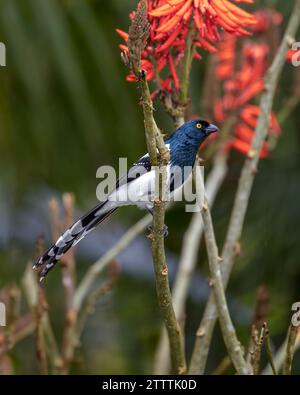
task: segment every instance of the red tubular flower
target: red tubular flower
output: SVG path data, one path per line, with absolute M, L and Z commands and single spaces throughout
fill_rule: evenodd
M 222 47 L 217 56 L 218 62 L 216 69 L 216 75 L 219 80 L 224 80 L 232 75 L 234 71 L 235 54 L 236 46 L 236 37 L 229 34 L 223 36 Z
M 169 65 L 169 66 L 174 83 L 176 89 L 179 89 L 179 81 L 175 67 L 173 59 L 171 54 L 170 53 L 168 57 Z
M 251 104 L 252 100 L 263 91 L 264 87 L 263 79 L 268 66 L 267 61 L 268 60 L 269 48 L 267 44 L 253 41 L 247 41 L 242 43 L 241 52 L 241 57 L 237 59 L 237 37 L 224 33 L 216 54 L 217 62 L 216 72 L 217 78 L 223 82 L 223 96 L 216 102 L 214 112 L 216 122 L 224 123 L 230 115 L 235 114 L 238 118 L 234 128 L 232 137 L 225 147 L 225 150 L 234 149 L 244 154 L 248 155 L 251 148 L 253 136 L 257 123 L 260 112 L 260 108 L 256 105 Z M 276 19 L 271 13 L 267 15 L 264 13 L 260 12 L 258 20 L 260 20 L 259 32 L 269 28 L 272 23 L 277 23 L 280 19 L 276 12 Z M 270 119 L 269 134 L 277 138 L 280 134 L 280 127 L 274 113 L 273 112 Z M 265 140 L 260 153 L 260 157 L 263 158 L 267 157 L 269 153 L 269 143 Z
M 164 66 L 158 71 L 161 72 L 164 68 L 169 69 L 166 78 L 168 88 L 178 90 L 180 86 L 176 71 L 176 67 L 184 55 L 188 34 L 193 24 L 195 28 L 195 33 L 193 36 L 194 43 L 196 47 L 209 52 L 216 52 L 217 50 L 213 44 L 221 38 L 218 30 L 225 30 L 235 36 L 246 35 L 250 34 L 244 29 L 256 25 L 256 18 L 233 3 L 253 3 L 253 0 L 147 0 L 148 12 L 148 18 L 151 26 L 148 46 L 143 54 L 143 64 L 147 66 L 147 80 L 153 79 L 155 75 L 153 67 L 164 59 Z M 116 28 L 117 33 L 126 41 L 128 40 L 128 34 Z M 202 59 L 201 55 L 196 50 L 193 56 L 197 59 Z M 134 82 L 134 76 L 130 75 L 127 79 Z M 165 86 L 163 78 L 159 85 Z M 134 15 L 134 11 L 130 16 L 131 20 Z M 126 51 L 124 45 L 120 48 Z M 170 60 L 170 52 L 173 55 Z
M 237 138 L 232 140 L 227 148 L 235 149 L 245 155 L 248 155 L 251 147 L 251 143 L 243 141 L 244 140 L 238 139 Z M 260 154 L 260 158 L 263 159 L 267 157 L 269 153 L 267 147 L 264 145 L 261 150 Z
M 243 29 L 256 23 L 255 18 L 249 13 L 243 10 L 228 0 L 160 0 L 155 8 L 149 11 L 149 15 L 156 18 L 160 18 L 158 32 L 167 33 L 178 24 L 188 24 L 192 17 L 201 37 L 206 37 L 213 40 L 217 38 L 217 28 L 222 27 L 227 31 L 239 35 L 243 35 L 248 33 Z M 252 2 L 248 0 L 244 1 L 235 1 L 238 2 Z
M 251 128 L 253 129 L 256 127 L 257 121 L 261 111 L 259 107 L 255 105 L 248 104 L 248 105 L 244 107 L 240 113 L 240 120 L 242 121 Z M 269 134 L 275 136 L 273 137 L 277 137 L 280 135 L 281 129 L 276 117 L 274 113 L 271 113 L 270 118 L 270 127 Z
M 273 10 L 265 9 L 256 12 L 255 15 L 257 23 L 251 27 L 251 30 L 256 32 L 258 33 L 262 33 L 267 31 L 270 29 L 274 28 L 274 26 L 280 26 L 283 18 L 281 13 L 277 12 Z
M 232 3 L 233 0 L 164 0 L 153 1 L 148 0 L 148 6 L 151 5 L 148 9 L 149 18 L 157 24 L 153 28 L 155 32 L 155 40 L 159 40 L 161 44 L 160 48 L 160 52 L 166 51 L 167 52 L 172 48 L 175 38 L 186 39 L 188 32 L 187 27 L 193 23 L 198 33 L 195 37 L 195 45 L 211 52 L 217 51 L 211 43 L 218 41 L 220 37 L 218 30 L 220 28 L 225 30 L 234 35 L 248 35 L 249 33 L 244 29 L 256 24 L 256 20 L 254 16 Z M 253 1 L 245 0 L 247 1 L 235 1 L 238 2 L 245 2 L 249 3 Z M 201 58 L 197 52 L 194 57 Z M 185 47 L 185 41 L 182 50 L 182 54 Z

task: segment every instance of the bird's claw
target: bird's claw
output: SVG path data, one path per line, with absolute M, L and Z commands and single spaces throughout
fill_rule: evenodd
M 159 236 L 167 237 L 168 235 L 168 226 L 164 224 L 164 225 L 163 229 L 159 231 Z M 153 233 L 153 228 L 151 224 L 150 226 L 149 224 L 148 229 L 151 232 L 149 233 Z

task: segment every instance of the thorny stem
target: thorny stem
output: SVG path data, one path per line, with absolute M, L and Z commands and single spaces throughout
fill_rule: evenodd
M 255 132 L 251 150 L 242 170 L 237 191 L 222 255 L 223 260 L 222 267 L 222 275 L 224 288 L 226 288 L 234 262 L 236 247 L 241 236 L 245 217 L 252 188 L 259 159 L 259 154 L 261 146 L 267 134 L 271 111 L 275 92 L 280 74 L 283 68 L 290 38 L 294 36 L 299 26 L 300 8 L 300 0 L 297 0 L 293 10 L 286 30 L 280 46 L 274 59 L 267 73 L 265 80 L 265 91 L 262 95 L 260 102 L 261 111 Z M 190 373 L 203 373 L 205 368 L 208 353 L 213 331 L 217 317 L 217 311 L 213 294 L 211 294 L 207 303 L 203 318 L 197 333 L 200 334 L 196 339 L 195 345 L 191 362 Z

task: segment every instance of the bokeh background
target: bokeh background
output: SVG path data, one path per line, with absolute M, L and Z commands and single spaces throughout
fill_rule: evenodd
M 26 266 L 33 258 L 36 238 L 44 233 L 47 246 L 51 241 L 48 201 L 54 195 L 61 201 L 62 193 L 69 191 L 75 194 L 77 215 L 96 203 L 96 169 L 103 164 L 118 166 L 118 157 L 127 157 L 130 163 L 146 151 L 139 96 L 136 86 L 125 81 L 127 71 L 120 59 L 119 38 L 114 31 L 117 26 L 127 31 L 129 13 L 137 4 L 133 0 L 0 0 L 0 40 L 6 44 L 8 65 L 0 70 L 0 288 L 13 284 L 19 285 Z M 247 345 L 258 286 L 265 285 L 270 293 L 269 326 L 274 346 L 280 345 L 285 336 L 291 314 L 291 304 L 300 300 L 300 121 L 299 107 L 282 125 L 283 132 L 276 150 L 260 164 L 251 198 L 242 240 L 243 247 L 230 282 L 228 296 L 233 318 L 242 341 Z M 162 320 L 157 307 L 149 242 L 144 235 L 139 237 L 118 257 L 121 273 L 112 291 L 97 302 L 95 312 L 89 319 L 70 373 L 146 373 L 151 371 Z M 96 232 L 80 244 L 77 250 L 78 277 L 144 214 L 136 208 L 124 208 Z M 195 334 L 208 294 L 207 278 L 208 268 L 205 247 L 201 245 L 197 268 L 187 305 L 186 336 L 187 354 L 191 353 Z M 230 171 L 212 209 L 219 245 L 223 242 L 239 175 L 245 157 L 236 152 L 230 159 Z M 181 249 L 182 237 L 192 215 L 185 212 L 182 204 L 177 204 L 165 217 L 170 230 L 166 243 L 171 275 L 175 272 Z M 63 311 L 61 278 L 59 268 L 47 278 L 46 289 L 49 302 L 51 320 L 59 342 L 63 325 Z M 10 353 L 14 373 L 37 373 L 34 339 L 32 334 L 18 344 Z M 206 55 L 203 60 L 194 64 L 191 84 L 193 113 L 203 116 L 201 99 Z M 290 93 L 293 66 L 286 65 L 275 103 L 275 110 L 279 110 L 283 99 Z M 217 329 L 208 363 L 208 372 L 214 368 L 226 353 Z M 293 1 L 255 1 L 254 10 L 262 5 L 273 6 L 283 14 L 285 22 L 292 9 Z M 157 105 L 157 121 L 166 133 L 172 131 L 172 122 Z M 299 373 L 300 356 L 296 355 L 294 370 Z

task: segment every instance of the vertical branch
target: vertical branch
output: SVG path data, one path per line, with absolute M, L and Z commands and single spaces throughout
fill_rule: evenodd
M 266 329 L 266 324 L 264 323 L 259 331 L 255 325 L 252 326 L 252 342 L 251 347 L 253 348 L 250 352 L 250 362 L 253 369 L 253 374 L 257 375 L 259 372 L 261 357 L 262 348 L 264 340 L 265 340 L 266 333 L 267 327 Z
M 269 330 L 266 323 L 266 331 L 265 335 L 266 345 L 267 356 L 273 373 L 275 375 L 277 375 L 277 373 L 274 361 L 271 345 Z
M 294 357 L 295 347 L 296 341 L 299 327 L 295 326 L 291 323 L 288 332 L 287 340 L 286 355 L 283 367 L 283 374 L 286 375 L 291 375 L 292 369 L 293 355 Z
M 150 92 L 146 78 L 146 72 L 140 69 L 140 64 L 141 54 L 146 44 L 149 34 L 150 27 L 147 17 L 147 4 L 145 0 L 140 0 L 136 13 L 132 21 L 129 31 L 128 47 L 129 51 L 129 58 L 125 60 L 127 64 L 131 66 L 135 74 L 141 90 L 141 103 L 143 110 L 146 141 L 151 163 L 155 168 L 155 195 L 153 211 L 153 222 L 152 231 L 150 235 L 155 276 L 157 296 L 160 309 L 168 334 L 169 339 L 173 371 L 180 374 L 185 372 L 186 368 L 181 331 L 174 312 L 168 276 L 168 269 L 165 256 L 164 240 L 165 226 L 164 222 L 165 210 L 166 166 L 169 160 L 169 152 L 164 143 L 162 135 L 156 124 L 153 114 L 153 104 L 151 99 Z
M 211 282 L 215 298 L 223 339 L 227 348 L 229 355 L 238 374 L 251 374 L 251 369 L 248 365 L 245 359 L 241 344 L 238 340 L 236 334 L 229 312 L 224 290 L 222 282 L 222 278 L 220 264 L 220 259 L 218 255 L 218 250 L 215 237 L 211 215 L 207 200 L 205 196 L 201 212 L 203 223 L 204 232 L 209 264 L 212 281 Z M 197 182 L 203 183 L 199 176 Z
M 264 335 L 267 331 L 266 325 L 266 321 L 269 304 L 269 294 L 268 289 L 264 286 L 260 286 L 257 291 L 255 311 L 252 324 L 252 335 L 249 343 L 248 350 L 247 360 L 250 362 L 253 355 L 253 351 L 255 348 L 255 339 L 258 332 L 264 325 Z
M 203 232 L 203 226 L 200 211 L 194 213 L 190 222 L 189 226 L 184 235 L 180 259 L 172 291 L 172 297 L 174 310 L 178 320 L 182 319 L 184 314 L 185 306 L 189 288 L 197 262 L 197 253 L 199 249 L 201 239 Z M 207 179 L 206 186 L 206 190 L 209 203 L 211 207 L 227 173 L 226 157 L 222 155 L 218 155 L 215 160 L 211 171 Z M 161 332 L 160 338 L 155 357 L 153 369 L 154 374 L 168 374 L 169 370 L 169 348 L 167 334 L 163 328 Z
M 288 334 L 286 338 L 282 344 L 278 349 L 274 356 L 272 356 L 272 362 L 271 367 L 267 366 L 262 372 L 261 374 L 264 375 L 269 375 L 273 372 L 275 371 L 274 375 L 275 373 L 279 371 L 284 363 L 285 363 L 288 345 L 289 339 L 289 333 L 290 335 L 289 331 Z M 300 345 L 300 336 L 299 331 L 295 341 L 293 352 L 294 353 L 299 349 Z
M 168 276 L 168 269 L 165 256 L 164 239 L 165 226 L 164 222 L 165 212 L 165 205 L 164 201 L 166 178 L 166 165 L 169 159 L 169 153 L 164 144 L 162 136 L 156 125 L 153 115 L 153 108 L 148 85 L 146 81 L 145 75 L 143 75 L 141 83 L 142 99 L 146 137 L 148 150 L 152 164 L 159 164 L 156 168 L 156 189 L 153 213 L 153 229 L 150 237 L 152 244 L 152 252 L 155 276 L 156 280 L 156 288 L 159 306 L 161 311 L 168 334 L 170 345 L 172 364 L 174 372 L 181 374 L 185 372 L 186 367 L 180 328 L 176 318 L 172 303 L 172 300 Z M 157 151 L 160 153 L 158 158 Z
M 250 151 L 243 167 L 240 178 L 232 212 L 225 242 L 222 254 L 223 261 L 222 266 L 222 275 L 224 288 L 226 288 L 233 265 L 236 252 L 236 247 L 241 236 L 245 217 L 259 159 L 259 153 L 263 142 L 267 134 L 274 97 L 279 78 L 283 68 L 288 47 L 290 40 L 295 34 L 299 26 L 300 10 L 300 0 L 297 0 L 293 10 L 280 46 L 274 59 L 267 73 L 265 80 L 265 91 L 262 95 L 260 102 L 260 106 L 261 110 Z M 213 295 L 211 295 L 208 301 L 203 318 L 200 324 L 191 362 L 190 373 L 203 373 L 205 366 L 213 331 L 217 317 L 217 311 Z

